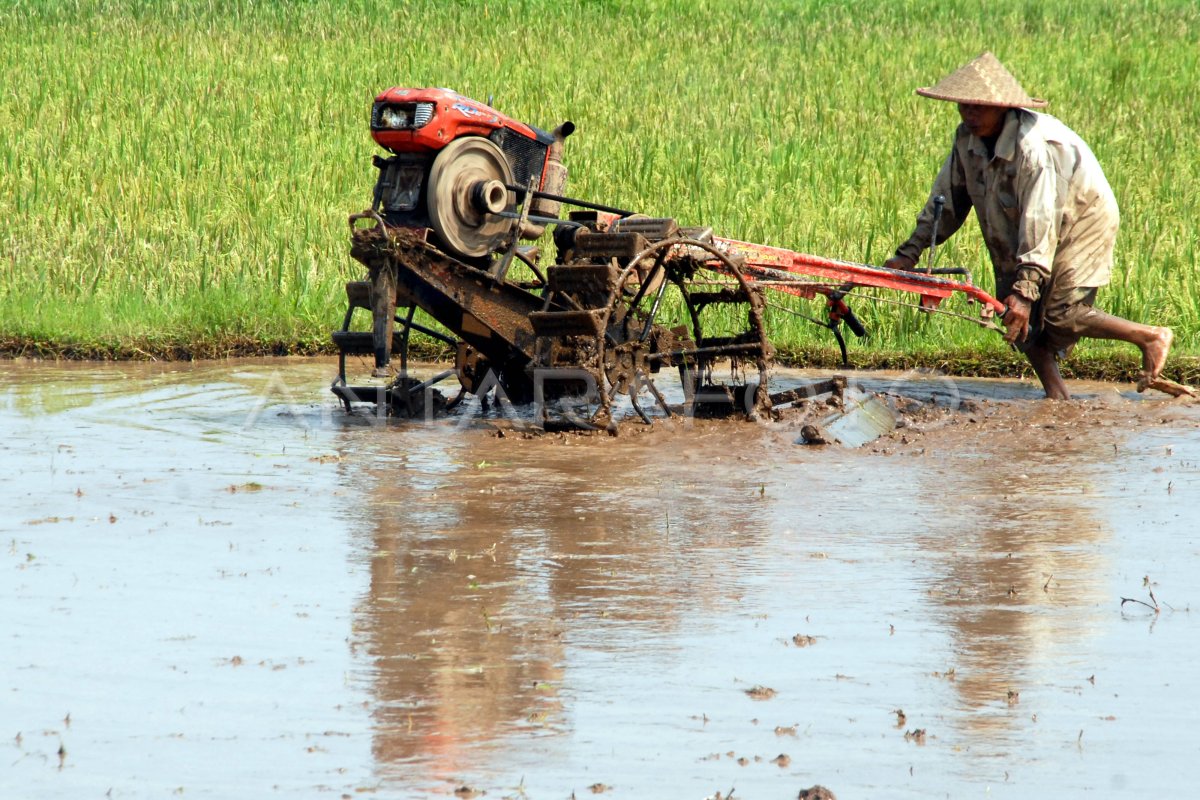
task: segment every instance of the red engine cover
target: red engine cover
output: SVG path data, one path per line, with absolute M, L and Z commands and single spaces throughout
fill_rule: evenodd
M 534 141 L 539 137 L 533 128 L 510 118 L 490 107 L 446 89 L 430 88 L 405 88 L 393 87 L 376 96 L 372 112 L 371 125 L 372 137 L 377 144 L 395 153 L 427 152 L 439 150 L 458 137 L 466 135 L 488 136 L 500 128 L 507 128 Z M 395 129 L 382 125 L 379 117 L 387 105 L 404 107 L 422 103 L 433 104 L 432 117 L 420 127 Z

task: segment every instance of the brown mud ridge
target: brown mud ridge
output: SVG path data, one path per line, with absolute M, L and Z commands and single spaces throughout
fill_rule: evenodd
M 1076 440 L 1090 440 L 1097 436 L 1112 438 L 1115 447 L 1119 432 L 1160 425 L 1200 427 L 1200 406 L 1176 401 L 1137 401 L 1099 402 L 1091 400 L 1048 401 L 997 401 L 982 399 L 965 401 L 955 410 L 911 402 L 901 404 L 901 425 L 894 431 L 863 447 L 873 453 L 922 455 L 940 450 L 967 450 L 985 440 L 1001 442 L 1016 455 L 1031 450 L 1041 450 L 1048 442 L 1057 441 L 1066 446 Z
M 493 437 L 566 444 L 618 439 L 623 447 L 635 443 L 657 448 L 677 439 L 681 445 L 692 439 L 726 441 L 721 447 L 745 448 L 746 455 L 753 451 L 755 441 L 772 448 L 781 443 L 818 448 L 851 449 L 872 454 L 925 455 L 928 448 L 965 450 L 1002 441 L 1017 453 L 1027 448 L 1041 449 L 1051 439 L 1065 444 L 1104 435 L 1116 441 L 1118 433 L 1160 426 L 1200 428 L 1200 399 L 1187 396 L 1174 397 L 1149 391 L 1142 396 L 1127 386 L 1091 383 L 1071 387 L 1080 397 L 1065 401 L 1038 399 L 998 399 L 980 394 L 947 400 L 934 393 L 881 391 L 866 391 L 854 387 L 804 396 L 772 410 L 769 420 L 749 421 L 743 417 L 715 418 L 659 417 L 649 426 L 630 415 L 617 428 L 545 432 L 519 419 L 486 420 Z M 853 421 L 846 442 L 831 434 L 830 419 Z M 878 413 L 886 413 L 893 424 L 877 425 Z

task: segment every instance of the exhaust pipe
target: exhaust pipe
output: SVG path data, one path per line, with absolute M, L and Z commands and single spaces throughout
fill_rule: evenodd
M 542 177 L 542 185 L 540 191 L 550 194 L 562 196 L 565 192 L 568 170 L 562 162 L 564 140 L 576 130 L 572 121 L 565 121 L 551 132 L 555 141 L 549 147 Z M 557 218 L 561 209 L 561 202 L 542 197 L 536 197 L 530 205 L 530 214 L 534 216 Z M 542 223 L 537 224 L 526 221 L 521 231 L 521 237 L 525 239 L 537 239 L 544 233 L 546 225 Z

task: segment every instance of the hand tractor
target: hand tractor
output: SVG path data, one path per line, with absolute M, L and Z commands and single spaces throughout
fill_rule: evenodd
M 375 97 L 370 118 L 371 137 L 390 155 L 373 158 L 377 172 L 371 209 L 350 216 L 351 255 L 367 268 L 367 280 L 347 283 L 348 306 L 341 330 L 332 333 L 341 355 L 333 391 L 349 409 L 356 403 L 374 403 L 392 413 L 411 415 L 424 411 L 430 385 L 455 375 L 462 389 L 450 404 L 469 394 L 534 404 L 539 425 L 587 428 L 615 425 L 613 403 L 622 395 L 645 423 L 656 415 L 761 416 L 773 407 L 767 379 L 773 353 L 764 325 L 768 291 L 825 299 L 827 320 L 813 320 L 832 330 L 846 359 L 842 322 L 860 337 L 866 333 L 846 302 L 851 292 L 864 286 L 917 294 L 920 308 L 932 311 L 947 297 L 959 292 L 981 307 L 977 323 L 991 328 L 1003 304 L 970 283 L 945 276 L 962 270 L 895 271 L 714 236 L 712 229 L 565 196 L 564 142 L 576 127 L 568 121 L 548 132 L 512 119 L 486 105 L 445 89 L 391 88 Z M 408 376 L 410 334 L 417 330 L 454 348 L 455 367 L 421 383 Z M 347 355 L 372 356 L 374 385 L 349 385 L 345 371 Z M 669 403 L 654 380 L 664 369 L 679 373 L 684 402 Z M 541 239 L 552 228 L 553 259 L 543 267 L 540 248 L 526 243 Z M 371 313 L 370 331 L 353 330 L 354 314 L 358 308 Z M 430 327 L 414 318 L 418 308 L 441 327 Z

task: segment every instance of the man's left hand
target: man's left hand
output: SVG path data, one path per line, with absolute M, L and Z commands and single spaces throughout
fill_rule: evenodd
M 1016 294 L 1010 294 L 1002 300 L 1007 309 L 1003 317 L 1002 321 L 1006 328 L 1005 339 L 1009 344 L 1019 344 L 1025 340 L 1027 333 L 1032 304 L 1028 299 Z

